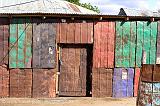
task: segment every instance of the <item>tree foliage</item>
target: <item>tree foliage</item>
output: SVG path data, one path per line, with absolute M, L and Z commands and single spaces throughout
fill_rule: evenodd
M 100 13 L 100 11 L 98 7 L 97 6 L 93 6 L 89 3 L 80 3 L 80 1 L 78 0 L 65 0 L 67 1 L 75 4 L 88 9 L 91 10 L 96 11 L 94 12 Z

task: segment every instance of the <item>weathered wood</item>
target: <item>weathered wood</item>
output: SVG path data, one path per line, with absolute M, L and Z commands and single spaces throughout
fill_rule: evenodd
M 59 87 L 59 95 L 62 96 L 86 96 L 86 82 L 87 64 L 87 52 L 86 48 L 79 46 L 64 45 L 62 46 L 61 55 L 61 61 L 60 70 Z
M 115 29 L 115 24 L 114 22 L 110 22 L 106 21 L 108 22 L 95 22 L 94 25 L 94 41 L 93 58 L 93 67 L 96 68 L 113 68 L 114 66 L 114 45 L 115 33 L 114 35 Z
M 0 67 L 0 97 L 9 97 L 9 71 L 7 69 L 7 65 L 3 65 L 1 66 Z
M 27 18 L 14 18 L 11 20 L 10 29 L 10 44 L 9 61 L 9 68 L 31 68 L 32 48 L 31 49 L 32 43 L 32 26 L 30 22 L 31 22 L 31 20 Z
M 55 44 L 57 27 L 56 25 L 56 21 L 51 19 L 51 20 L 49 19 L 44 21 L 40 19 L 33 19 L 33 65 L 32 63 L 34 69 L 35 68 L 55 68 L 56 66 L 56 44 Z
M 33 69 L 33 86 L 32 97 L 35 98 L 51 98 L 56 96 L 56 70 L 54 69 Z
M 152 76 L 154 68 L 154 65 L 148 65 L 144 64 L 146 65 L 142 65 L 141 79 L 143 81 L 152 82 Z
M 158 22 L 158 30 L 157 43 L 157 55 L 155 56 L 157 56 L 156 60 L 156 64 L 160 64 L 160 22 Z
M 95 97 L 111 97 L 112 95 L 112 78 L 113 70 L 111 69 L 99 68 L 95 68 L 93 69 L 92 82 L 92 96 Z
M 11 69 L 10 72 L 10 97 L 32 97 L 32 69 Z

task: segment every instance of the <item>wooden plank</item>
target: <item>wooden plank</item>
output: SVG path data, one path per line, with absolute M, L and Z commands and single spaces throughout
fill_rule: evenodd
M 10 97 L 30 97 L 32 96 L 31 92 L 32 94 L 32 69 L 11 69 L 10 72 Z
M 93 22 L 88 22 L 87 30 L 88 36 L 88 43 L 91 43 L 92 45 L 93 41 Z
M 33 90 L 32 97 L 35 98 L 51 98 L 56 96 L 56 87 L 55 89 L 56 79 L 55 81 L 56 71 L 53 69 L 33 69 Z
M 136 53 L 136 67 L 141 67 L 142 59 L 143 43 L 143 38 L 144 30 L 143 32 L 144 27 L 143 29 L 144 25 L 144 22 L 137 21 L 137 40 Z
M 128 73 L 127 86 L 127 97 L 133 97 L 134 89 L 133 91 L 134 87 L 133 83 L 134 81 L 134 69 L 132 68 L 128 68 Z
M 67 41 L 67 30 L 68 26 L 67 23 L 60 23 L 60 42 L 58 43 L 66 43 Z

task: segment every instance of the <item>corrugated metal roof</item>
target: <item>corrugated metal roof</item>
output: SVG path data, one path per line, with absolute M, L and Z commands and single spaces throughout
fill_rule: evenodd
M 125 8 L 121 8 L 119 14 L 119 15 L 126 16 L 143 16 L 156 17 L 160 17 L 160 14 L 158 12 L 154 12 L 149 10 L 143 10 L 135 9 Z
M 13 14 L 28 13 L 52 13 L 69 14 L 98 14 L 95 12 L 82 7 L 76 5 L 68 2 L 67 1 L 59 0 L 0 0 L 0 14 L 11 14 L 9 13 Z

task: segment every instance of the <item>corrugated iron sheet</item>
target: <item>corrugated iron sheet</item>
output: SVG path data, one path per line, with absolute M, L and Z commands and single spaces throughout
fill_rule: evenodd
M 11 69 L 10 72 L 10 97 L 19 97 L 17 98 L 22 97 L 32 97 L 32 69 Z
M 156 60 L 156 64 L 160 64 L 160 21 L 158 21 L 158 30 L 157 43 L 157 54 L 156 57 L 157 55 Z
M 0 13 L 12 13 L 10 14 L 19 13 L 53 13 L 70 14 L 97 14 L 96 12 L 89 10 L 74 4 L 70 3 L 66 1 L 60 0 L 11 0 L 13 1 L 9 0 L 0 0 Z
M 9 20 L 6 18 L 0 18 L 0 65 L 6 64 L 7 66 L 8 64 L 8 44 L 9 30 Z
M 134 81 L 134 96 L 136 97 L 138 93 L 138 89 L 140 76 L 140 68 L 135 68 L 135 72 Z
M 38 19 L 34 18 L 36 19 L 33 19 L 33 60 L 32 67 L 35 68 L 55 68 L 56 66 L 56 29 L 57 31 L 56 27 L 57 23 L 56 25 L 56 20 L 52 19 L 48 19 L 44 20 L 40 19 L 37 18 Z
M 114 51 L 115 35 L 115 22 L 109 21 L 105 21 L 107 22 L 95 22 L 94 25 L 94 40 L 93 57 L 93 67 L 96 68 L 114 68 Z
M 87 22 L 79 21 L 74 21 L 72 22 L 60 23 L 58 24 L 57 35 L 57 42 L 60 43 L 77 43 L 75 44 L 84 43 L 89 43 L 89 44 L 93 43 L 93 22 L 91 21 L 85 21 Z
M 3 97 L 9 97 L 9 70 L 7 69 L 7 65 L 4 65 L 0 66 L 0 98 Z
M 155 64 L 156 62 L 156 50 L 157 34 L 157 22 L 152 22 L 142 21 L 138 21 L 137 24 L 137 39 L 136 54 L 136 67 L 141 67 L 142 61 L 143 59 L 143 64 Z
M 133 97 L 133 83 L 134 73 L 134 69 L 132 68 L 125 68 L 127 69 L 123 68 L 116 68 L 114 69 L 113 82 L 113 97 L 119 98 L 124 97 Z
M 10 29 L 10 38 L 9 42 L 10 46 L 9 59 L 9 68 L 31 68 L 32 51 L 32 24 L 30 22 L 32 21 L 28 18 L 14 18 L 11 20 Z
M 56 70 L 52 69 L 33 69 L 33 80 L 32 97 L 35 98 L 51 98 L 56 96 Z
M 98 68 L 94 68 L 92 71 L 93 75 L 92 73 L 92 97 L 111 97 L 112 95 L 112 79 L 113 69 Z
M 136 45 L 136 22 L 116 22 L 116 44 L 115 61 L 115 66 L 118 67 L 135 67 L 135 61 Z

